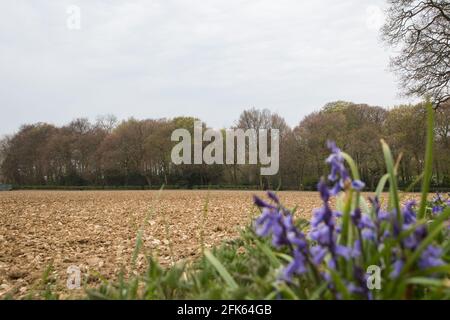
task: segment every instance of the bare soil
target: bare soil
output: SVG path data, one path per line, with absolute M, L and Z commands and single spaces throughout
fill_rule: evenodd
M 14 191 L 0 193 L 0 298 L 5 297 L 8 293 L 16 298 L 24 297 L 35 290 L 41 289 L 42 276 L 49 266 L 54 267 L 50 277 L 56 279 L 57 290 L 63 298 L 75 293 L 66 289 L 67 269 L 71 266 L 79 266 L 84 276 L 98 274 L 106 279 L 114 281 L 120 271 L 133 272 L 130 267 L 139 229 L 143 230 L 143 246 L 137 260 L 135 273 L 146 267 L 145 255 L 154 255 L 163 266 L 184 259 L 191 259 L 199 255 L 203 236 L 205 246 L 210 247 L 238 236 L 240 230 L 248 225 L 257 212 L 252 203 L 252 196 L 256 192 L 244 191 L 51 191 Z M 297 214 L 304 217 L 309 217 L 313 208 L 321 205 L 316 193 L 300 192 L 281 192 L 280 196 L 287 206 L 300 205 Z M 97 278 L 93 277 L 94 286 Z M 204 209 L 207 202 L 206 215 Z
M 263 192 L 239 191 L 55 191 L 15 191 L 0 193 L 0 299 L 9 296 L 23 298 L 42 289 L 42 278 L 45 271 L 52 265 L 51 278 L 55 281 L 54 285 L 61 298 L 81 296 L 83 290 L 68 290 L 66 285 L 68 267 L 73 266 L 80 268 L 84 279 L 94 286 L 99 283 L 99 276 L 107 280 L 115 280 L 121 270 L 128 274 L 143 271 L 146 266 L 146 256 L 153 255 L 164 266 L 183 260 L 195 258 L 201 253 L 202 240 L 206 248 L 238 236 L 241 229 L 247 227 L 258 212 L 252 203 L 252 194 L 263 196 Z M 321 205 L 317 192 L 279 192 L 280 198 L 289 209 L 298 206 L 296 216 L 309 219 L 313 209 Z M 131 269 L 131 262 L 139 230 L 142 230 L 142 249 L 137 258 L 135 268 Z M 406 198 L 418 196 L 409 194 Z

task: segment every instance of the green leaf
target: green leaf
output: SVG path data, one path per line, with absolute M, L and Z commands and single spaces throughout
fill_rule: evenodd
M 389 178 L 389 174 L 385 174 L 379 181 L 379 182 L 376 189 L 375 193 L 378 198 L 380 198 L 381 194 L 382 193 Z
M 327 282 L 323 282 L 311 295 L 309 298 L 311 300 L 315 300 L 319 299 L 323 292 L 327 289 L 328 285 L 328 283 Z
M 345 193 L 341 193 L 337 195 L 336 200 L 336 210 L 340 212 L 343 212 L 345 207 Z
M 363 213 L 369 213 L 370 211 L 370 209 L 366 201 L 362 195 L 359 195 L 359 202 L 361 209 Z
M 399 198 L 398 193 L 398 189 L 396 175 L 395 171 L 394 162 L 390 148 L 384 140 L 381 140 L 382 148 L 389 177 L 390 189 L 391 203 L 395 209 L 397 214 L 397 219 L 399 224 L 400 230 L 403 223 L 401 214 Z
M 276 257 L 277 256 L 283 259 L 287 262 L 288 262 L 288 263 L 292 261 L 293 257 L 292 259 L 292 256 L 282 253 L 276 253 Z
M 289 297 L 289 299 L 294 300 L 299 300 L 299 297 L 293 292 L 291 288 L 284 283 L 283 283 L 279 285 L 278 290 L 281 292 L 279 293 L 284 293 L 285 295 Z
M 360 180 L 360 177 L 359 172 L 357 166 L 352 157 L 348 154 L 344 152 L 341 152 L 341 154 L 348 164 L 352 173 L 352 176 L 354 180 Z
M 409 284 L 421 285 L 426 286 L 447 287 L 449 287 L 449 284 L 447 280 L 442 280 L 430 278 L 421 277 L 417 277 L 415 278 L 411 278 L 406 281 Z
M 142 230 L 139 230 L 138 235 L 137 233 L 136 244 L 133 252 L 132 261 L 132 265 L 134 269 L 134 265 L 135 266 L 138 254 L 141 248 L 143 243 L 142 240 Z
M 217 258 L 208 250 L 205 250 L 204 254 L 206 258 L 216 270 L 228 286 L 233 289 L 237 289 L 239 287 L 238 285 L 230 274 Z
M 336 288 L 342 295 L 343 299 L 347 300 L 350 299 L 350 294 L 347 288 L 341 278 L 339 274 L 335 271 L 331 269 L 328 271 L 330 271 L 333 282 L 336 286 Z
M 258 239 L 254 238 L 256 245 L 268 258 L 272 266 L 276 268 L 280 266 L 281 264 L 279 260 L 277 258 L 275 254 L 268 246 L 263 243 L 261 243 Z

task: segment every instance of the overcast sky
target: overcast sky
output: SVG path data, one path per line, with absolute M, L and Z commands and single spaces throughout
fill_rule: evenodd
M 398 98 L 395 78 L 388 70 L 389 51 L 379 42 L 378 27 L 381 23 L 385 0 L 240 0 L 141 0 L 115 1 L 15 0 L 0 2 L 0 134 L 14 133 L 21 124 L 42 121 L 61 125 L 77 117 L 87 117 L 93 120 L 99 114 L 115 114 L 120 120 L 133 116 L 140 119 L 187 115 L 199 117 L 213 127 L 227 127 L 233 124 L 243 109 L 251 107 L 267 108 L 282 115 L 290 125 L 296 125 L 302 117 L 331 101 L 344 100 L 386 106 L 407 102 Z M 76 29 L 76 8 L 80 10 L 80 28 Z

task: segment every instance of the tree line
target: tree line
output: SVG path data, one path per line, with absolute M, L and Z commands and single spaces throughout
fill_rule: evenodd
M 338 101 L 326 105 L 319 111 L 309 114 L 292 129 L 281 116 L 268 110 L 249 109 L 241 113 L 233 128 L 250 129 L 280 129 L 280 169 L 276 176 L 260 176 L 260 165 L 236 165 L 232 164 L 218 165 L 174 165 L 171 160 L 171 151 L 176 142 L 171 141 L 171 133 L 179 127 L 192 131 L 195 119 L 190 117 L 178 117 L 171 119 L 152 119 L 138 120 L 133 118 L 119 122 L 114 116 L 101 116 L 93 123 L 83 117 L 60 127 L 46 123 L 40 123 L 23 125 L 18 132 L 1 140 L 0 147 L 0 180 L 18 186 L 59 186 L 140 187 L 157 188 L 163 185 L 182 188 L 204 187 L 269 188 L 277 189 L 306 190 L 314 189 L 318 179 L 326 173 L 325 159 L 329 152 L 326 147 L 326 140 L 333 140 L 356 160 L 368 189 L 374 189 L 378 180 L 385 172 L 384 163 L 380 150 L 380 139 L 384 139 L 389 143 L 397 157 L 401 157 L 398 168 L 400 184 L 405 187 L 411 184 L 421 173 L 424 161 L 425 131 L 425 110 L 423 104 L 398 106 L 390 109 L 348 102 Z M 436 109 L 435 152 L 433 183 L 435 188 L 450 188 L 450 104 L 445 104 Z

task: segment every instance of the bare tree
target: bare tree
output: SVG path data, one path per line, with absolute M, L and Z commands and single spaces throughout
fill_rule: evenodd
M 117 125 L 118 121 L 117 117 L 111 114 L 108 114 L 104 115 L 99 115 L 96 119 L 96 127 L 97 127 L 103 130 L 109 134 L 110 134 Z
M 382 38 L 384 42 L 399 49 L 397 56 L 391 58 L 391 68 L 398 74 L 403 93 L 408 96 L 416 96 L 420 97 L 429 96 L 438 105 L 450 99 L 450 0 L 388 0 L 387 18 L 382 30 Z
M 7 149 L 8 151 L 8 146 L 10 138 L 9 136 L 2 136 L 4 137 L 0 137 L 0 169 L 6 157 Z M 0 170 L 0 182 L 1 184 L 4 179 L 3 174 L 2 175 L 2 170 Z

